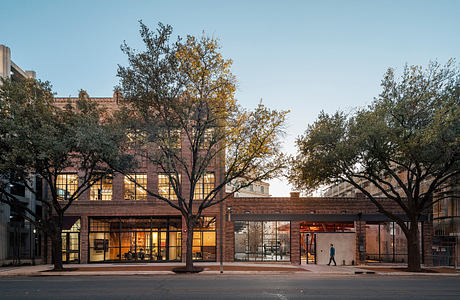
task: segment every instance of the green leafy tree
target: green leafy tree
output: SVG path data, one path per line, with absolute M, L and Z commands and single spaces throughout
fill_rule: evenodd
M 0 168 L 1 183 L 0 188 L 0 198 L 3 203 L 7 203 L 15 211 L 31 222 L 51 239 L 55 270 L 62 270 L 62 244 L 61 235 L 65 212 L 95 181 L 111 171 L 108 167 L 108 163 L 121 169 L 130 159 L 119 153 L 120 145 L 124 138 L 112 123 L 105 112 L 87 99 L 86 93 L 82 91 L 77 102 L 62 109 L 56 106 L 50 84 L 30 79 L 22 81 L 3 80 L 0 90 L 0 145 L 1 149 Z M 48 192 L 46 196 L 37 195 L 37 201 L 40 201 L 45 211 L 44 215 L 38 215 L 10 191 L 9 187 L 14 183 L 19 183 L 35 195 L 37 189 L 31 184 L 33 176 L 41 176 Z M 75 189 L 63 190 L 57 183 L 58 176 L 65 172 L 73 172 L 78 174 L 78 183 Z
M 298 155 L 291 160 L 290 181 L 299 188 L 313 189 L 325 184 L 347 182 L 364 194 L 381 212 L 399 225 L 407 238 L 409 271 L 421 271 L 418 222 L 423 215 L 429 213 L 433 204 L 445 198 L 454 196 L 443 193 L 450 181 L 459 174 L 460 142 L 460 75 L 459 68 L 453 61 L 449 61 L 446 65 L 442 66 L 435 62 L 431 63 L 424 69 L 419 66 L 405 66 L 400 80 L 395 79 L 394 71 L 389 68 L 382 81 L 382 92 L 369 107 L 348 115 L 340 112 L 330 115 L 322 112 L 313 125 L 309 125 L 304 135 L 297 139 Z M 380 201 L 385 198 L 392 200 L 400 207 L 406 218 L 402 218 L 388 209 Z M 378 197 L 360 184 L 366 180 L 381 193 L 383 198 Z
M 272 111 L 261 104 L 253 111 L 247 111 L 238 106 L 234 98 L 236 81 L 230 69 L 232 61 L 223 58 L 216 40 L 205 36 L 199 38 L 188 36 L 175 42 L 170 41 L 171 27 L 160 24 L 156 32 L 152 31 L 140 21 L 140 33 L 146 48 L 144 52 L 136 52 L 125 44 L 121 48 L 128 55 L 129 63 L 127 67 L 119 66 L 118 75 L 121 80 L 120 88 L 123 93 L 125 108 L 119 111 L 120 120 L 125 120 L 131 147 L 136 155 L 145 159 L 158 168 L 159 172 L 167 175 L 174 193 L 174 197 L 169 197 L 156 190 L 146 189 L 148 194 L 167 203 L 181 213 L 184 218 L 187 231 L 186 258 L 186 271 L 193 271 L 192 251 L 193 230 L 204 210 L 223 201 L 233 194 L 225 194 L 225 186 L 230 183 L 236 183 L 234 193 L 256 181 L 269 179 L 279 174 L 285 160 L 280 152 L 279 142 L 287 112 Z M 208 173 L 214 173 L 215 181 L 211 188 L 206 188 L 202 185 Z M 251 180 L 242 180 L 249 175 Z

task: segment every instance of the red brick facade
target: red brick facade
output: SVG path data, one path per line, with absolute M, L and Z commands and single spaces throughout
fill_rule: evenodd
M 328 222 L 329 218 L 334 218 L 338 220 L 342 217 L 354 223 L 354 227 L 356 234 L 356 262 L 360 263 L 366 250 L 366 220 L 361 220 L 361 216 L 378 214 L 376 207 L 367 199 L 360 197 L 347 198 L 299 197 L 298 193 L 292 193 L 290 197 L 240 198 L 227 199 L 223 205 L 224 220 L 223 225 L 223 237 L 220 236 L 219 204 L 206 210 L 204 216 L 216 216 L 217 254 L 217 261 L 220 256 L 220 240 L 223 245 L 223 260 L 229 262 L 234 261 L 235 249 L 234 224 L 235 220 L 247 220 L 268 221 L 275 220 L 290 221 L 290 241 L 291 263 L 300 264 L 300 222 L 319 216 L 315 220 L 319 222 Z M 71 205 L 65 216 L 79 216 L 81 221 L 80 236 L 80 263 L 88 263 L 89 240 L 88 223 L 89 217 L 121 217 L 180 216 L 180 212 L 174 209 L 164 202 L 148 195 L 145 201 L 124 199 L 124 184 L 123 175 L 115 174 L 113 180 L 113 195 L 111 201 L 89 201 L 89 190 Z M 155 166 L 146 164 L 138 171 L 147 173 L 147 183 L 148 189 L 156 192 L 158 188 L 158 175 L 161 171 Z M 424 256 L 425 264 L 431 264 L 432 227 L 430 223 L 424 222 Z M 215 173 L 215 182 L 221 182 L 223 164 L 215 161 L 208 171 Z M 113 98 L 95 98 L 95 100 L 112 109 L 117 105 L 116 93 Z M 392 202 L 383 200 L 385 207 L 395 213 L 401 213 L 400 208 Z M 182 234 L 182 260 L 185 256 L 186 234 Z M 64 104 L 70 99 L 66 98 L 56 98 L 58 105 Z M 187 147 L 184 146 L 182 155 L 187 157 Z M 189 189 L 184 179 L 183 186 L 185 190 Z M 184 232 L 184 219 L 182 225 L 182 232 Z M 317 219 L 324 215 L 324 220 Z

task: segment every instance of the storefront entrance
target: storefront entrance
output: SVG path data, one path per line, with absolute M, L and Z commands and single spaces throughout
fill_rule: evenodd
M 301 237 L 301 261 L 302 263 L 311 264 L 316 264 L 316 234 L 312 232 L 302 232 L 300 233 Z
M 80 263 L 80 219 L 77 219 L 70 228 L 69 225 L 64 224 L 64 228 L 69 228 L 69 229 L 62 231 L 62 259 L 63 263 Z M 67 217 L 64 221 L 64 223 L 72 222 L 74 217 Z
M 300 223 L 300 246 L 301 244 L 300 253 L 301 257 L 300 259 L 301 263 L 312 264 L 318 264 L 318 233 L 335 233 L 354 232 L 354 224 L 351 222 L 338 222 L 334 223 L 318 222 L 309 222 L 305 221 Z M 322 249 L 320 250 L 326 251 Z

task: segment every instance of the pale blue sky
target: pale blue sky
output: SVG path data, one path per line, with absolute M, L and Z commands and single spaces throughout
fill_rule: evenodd
M 253 108 L 262 97 L 264 103 L 271 108 L 291 110 L 283 149 L 290 154 L 295 152 L 294 141 L 316 117 L 320 111 L 333 112 L 338 109 L 349 111 L 356 107 L 368 104 L 380 91 L 379 84 L 387 67 L 401 68 L 405 63 L 426 65 L 430 59 L 444 62 L 450 57 L 460 60 L 460 1 L 266 1 L 135 1 L 66 1 L 0 0 L 0 43 L 11 48 L 13 61 L 23 68 L 35 70 L 39 79 L 51 81 L 58 96 L 76 96 L 79 89 L 84 89 L 92 96 L 111 96 L 118 81 L 116 77 L 117 64 L 126 64 L 126 59 L 118 47 L 125 40 L 135 48 L 142 48 L 137 20 L 142 19 L 148 26 L 155 27 L 158 22 L 173 25 L 175 35 L 200 35 L 202 31 L 221 40 L 223 55 L 234 60 L 233 71 L 239 82 L 237 97 L 243 106 Z M 272 181 L 271 192 L 274 196 L 288 196 L 290 188 L 284 181 Z

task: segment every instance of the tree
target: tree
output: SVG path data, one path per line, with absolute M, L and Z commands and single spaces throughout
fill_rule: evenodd
M 304 135 L 297 139 L 298 155 L 291 160 L 290 181 L 299 188 L 313 189 L 321 185 L 346 181 L 360 191 L 377 206 L 379 212 L 390 218 L 400 226 L 408 241 L 408 268 L 412 271 L 421 271 L 418 222 L 423 215 L 428 213 L 433 204 L 447 196 L 441 193 L 452 178 L 459 174 L 460 142 L 460 71 L 453 61 L 449 61 L 446 65 L 442 66 L 435 62 L 430 63 L 426 69 L 419 66 L 405 66 L 399 81 L 395 78 L 393 69 L 388 69 L 381 84 L 383 90 L 370 106 L 347 115 L 340 111 L 330 115 L 322 112 L 313 125 L 309 125 Z M 408 219 L 409 223 L 383 205 L 380 198 L 370 193 L 368 189 L 361 185 L 361 181 L 367 181 L 381 192 L 385 198 L 394 201 Z
M 167 175 L 174 194 L 171 198 L 157 190 L 146 189 L 148 194 L 167 203 L 181 213 L 185 220 L 187 232 L 186 257 L 186 271 L 193 271 L 192 250 L 193 228 L 200 219 L 204 210 L 223 201 L 233 195 L 224 193 L 226 185 L 231 182 L 238 182 L 235 192 L 255 181 L 268 179 L 279 174 L 285 160 L 279 150 L 279 141 L 287 112 L 272 111 L 261 104 L 253 111 L 247 111 L 238 106 L 234 98 L 236 81 L 230 69 L 232 61 L 223 58 L 216 40 L 205 36 L 198 38 L 188 35 L 185 40 L 179 38 L 174 43 L 169 40 L 173 27 L 160 24 L 156 32 L 152 31 L 140 21 L 140 33 L 146 47 L 145 51 L 138 53 L 125 44 L 121 47 L 129 60 L 129 65 L 118 69 L 125 107 L 119 113 L 126 122 L 131 148 L 137 156 L 147 160 L 159 168 L 159 172 Z M 249 174 L 251 180 L 239 180 Z
M 21 81 L 4 80 L 0 90 L 0 145 L 1 149 L 0 170 L 1 181 L 0 188 L 0 201 L 7 204 L 15 211 L 31 222 L 40 230 L 46 233 L 51 239 L 55 270 L 62 270 L 62 245 L 61 236 L 65 211 L 101 177 L 111 172 L 107 163 L 115 165 L 122 170 L 122 164 L 128 162 L 118 151 L 123 138 L 111 123 L 104 111 L 89 101 L 85 91 L 80 92 L 78 101 L 61 109 L 54 105 L 54 98 L 49 84 L 31 79 Z M 48 190 L 46 197 L 37 196 L 46 213 L 40 216 L 10 191 L 9 186 L 13 183 L 19 183 L 36 195 L 36 188 L 31 185 L 32 177 L 37 175 L 42 178 Z M 63 188 L 58 181 L 62 174 L 69 171 L 75 174 L 73 188 Z

